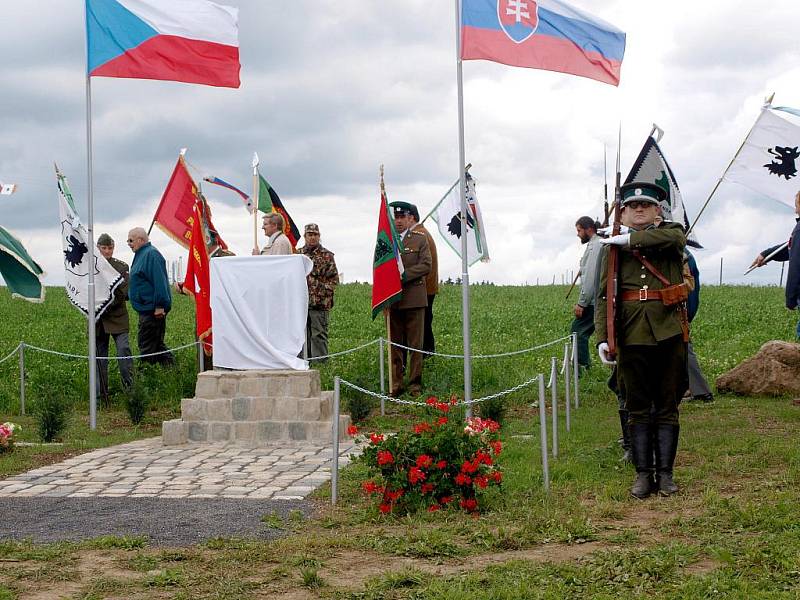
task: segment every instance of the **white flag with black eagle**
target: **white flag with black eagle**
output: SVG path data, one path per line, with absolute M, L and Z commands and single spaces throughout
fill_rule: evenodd
M 773 107 L 768 104 L 762 108 L 762 112 L 724 176 L 724 180 L 735 182 L 794 209 L 794 198 L 800 188 L 800 110 L 783 107 Z
M 89 266 L 91 263 L 94 273 L 95 295 L 94 315 L 96 320 L 102 315 L 113 299 L 114 290 L 123 282 L 123 278 L 100 253 L 89 251 L 87 231 L 79 218 L 65 176 L 56 169 L 59 197 L 60 229 L 64 259 L 65 277 L 65 288 L 70 302 L 85 315 L 89 315 L 89 297 L 88 292 Z
M 478 261 L 486 262 L 490 261 L 481 211 L 477 199 L 475 181 L 467 171 L 466 175 L 467 225 L 467 261 L 470 266 Z M 461 237 L 462 233 L 461 204 L 458 191 L 459 186 L 457 182 L 450 191 L 433 210 L 431 217 L 437 224 L 440 234 L 457 255 L 461 257 Z
M 691 226 L 685 208 L 682 196 L 673 172 L 669 166 L 660 147 L 653 137 L 649 135 L 624 182 L 645 182 L 654 184 L 662 188 L 666 193 L 666 200 L 660 203 L 664 220 L 677 222 L 683 225 L 686 231 Z M 688 243 L 692 246 L 701 248 L 693 230 L 689 236 Z

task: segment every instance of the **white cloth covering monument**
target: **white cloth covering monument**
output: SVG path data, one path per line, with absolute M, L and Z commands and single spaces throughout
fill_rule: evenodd
M 308 368 L 308 362 L 297 357 L 304 345 L 308 300 L 306 277 L 313 263 L 303 255 L 283 256 L 223 257 L 211 259 L 211 302 L 213 318 L 214 370 L 199 373 L 194 398 L 182 399 L 181 418 L 163 422 L 161 439 L 165 445 L 192 443 L 232 442 L 258 446 L 276 444 L 312 444 L 326 446 L 332 442 L 333 393 L 321 391 L 319 372 Z M 339 438 L 344 441 L 350 417 L 342 414 L 339 419 Z

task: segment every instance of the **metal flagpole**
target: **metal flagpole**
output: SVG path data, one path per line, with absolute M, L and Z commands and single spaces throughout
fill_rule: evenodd
M 260 188 L 258 178 L 258 171 L 259 159 L 257 153 L 254 152 L 252 161 L 253 175 L 253 209 L 254 241 L 254 250 L 258 253 L 258 240 L 257 242 L 258 234 L 258 209 L 260 200 L 259 198 Z
M 464 125 L 463 90 L 463 74 L 461 54 L 461 0 L 455 0 L 456 45 L 457 61 L 458 121 L 459 141 L 459 185 L 461 209 L 461 246 L 462 274 L 461 278 L 462 292 L 463 347 L 464 361 L 464 402 L 470 402 L 472 397 L 471 380 L 470 308 L 469 289 L 467 234 L 467 219 L 466 186 L 464 166 L 465 162 Z M 471 404 L 467 404 L 466 416 L 471 418 L 472 412 Z
M 96 365 L 96 339 L 95 302 L 95 289 L 94 264 L 96 252 L 93 233 L 93 178 L 92 155 L 91 80 L 89 73 L 88 56 L 88 35 L 87 37 L 86 103 L 87 168 L 87 194 L 88 208 L 87 215 L 88 219 L 87 230 L 88 237 L 87 241 L 89 266 L 88 271 L 88 303 L 87 310 L 89 353 L 89 392 L 90 426 L 92 430 L 96 430 L 96 414 L 97 410 L 96 383 L 97 372 Z M 84 2 L 84 13 L 87 6 Z M 86 23 L 86 12 L 83 19 Z

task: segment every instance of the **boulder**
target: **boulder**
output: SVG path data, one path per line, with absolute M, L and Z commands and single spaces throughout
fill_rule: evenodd
M 716 386 L 718 393 L 732 393 L 744 395 L 800 395 L 800 344 L 781 341 L 771 341 L 764 344 L 754 356 L 745 360 L 730 371 L 717 378 Z

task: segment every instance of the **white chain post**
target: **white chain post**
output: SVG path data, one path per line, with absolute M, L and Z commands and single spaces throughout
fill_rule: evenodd
M 565 403 L 568 407 L 570 404 L 570 390 L 571 392 L 570 378 L 572 367 L 569 351 L 570 349 L 570 344 L 566 342 L 565 346 L 564 359 L 564 375 L 565 397 Z
M 384 340 L 381 336 L 379 339 L 379 357 L 380 379 L 380 383 L 381 395 L 385 395 L 385 355 Z M 385 416 L 385 401 L 382 397 L 380 400 L 381 410 L 381 416 Z
M 575 409 L 579 408 L 579 368 L 577 346 L 577 333 L 572 333 L 572 348 L 573 370 L 574 399 Z
M 331 470 L 331 504 L 335 507 L 337 502 L 338 490 L 339 443 L 339 425 L 340 403 L 340 380 L 339 376 L 335 376 L 334 381 L 334 387 L 332 433 L 333 448 Z
M 553 356 L 551 359 L 551 377 L 550 381 L 551 389 L 552 425 L 552 454 L 553 458 L 558 458 L 558 433 L 557 408 L 558 404 L 557 395 L 557 359 Z
M 20 413 L 23 417 L 25 414 L 25 364 L 24 355 L 25 343 L 21 342 L 19 346 L 19 362 L 20 384 Z
M 539 410 L 540 432 L 541 451 L 544 487 L 546 492 L 549 492 L 549 470 L 547 446 L 547 426 L 545 412 L 545 387 L 543 374 L 539 374 Z

